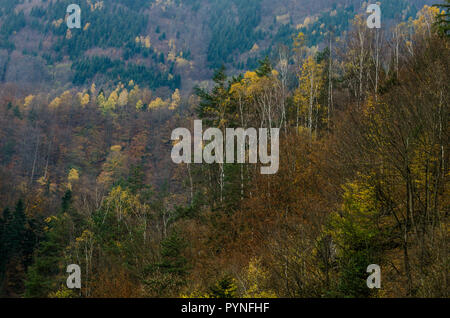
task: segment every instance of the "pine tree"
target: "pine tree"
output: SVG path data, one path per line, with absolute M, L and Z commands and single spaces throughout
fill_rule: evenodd
M 174 230 L 161 244 L 161 250 L 162 262 L 158 266 L 164 273 L 168 273 L 177 275 L 179 277 L 185 277 L 188 271 L 188 265 L 186 257 L 182 254 L 184 250 L 188 245 L 180 235 L 178 231 Z
M 260 66 L 259 67 L 256 71 L 256 72 L 259 77 L 263 77 L 268 75 L 271 73 L 272 69 L 272 67 L 268 56 L 266 56 L 263 60 L 259 61 Z
M 237 287 L 235 282 L 234 279 L 229 276 L 226 276 L 221 279 L 214 285 L 209 288 L 209 291 L 208 296 L 211 298 L 236 298 L 239 296 L 237 292 Z
M 6 235 L 6 229 L 9 224 L 11 221 L 12 215 L 10 212 L 9 208 L 6 208 L 3 212 L 2 218 L 0 218 L 0 295 L 4 294 L 3 293 L 3 283 L 5 274 L 5 270 L 6 264 L 8 260 L 8 253 Z
M 332 215 L 331 226 L 331 234 L 333 241 L 337 248 L 337 256 L 339 272 L 337 289 L 340 296 L 351 297 L 368 297 L 372 291 L 367 288 L 366 281 L 367 276 L 366 271 L 368 265 L 373 264 L 379 264 L 379 246 L 381 243 L 379 240 L 380 231 L 377 225 L 378 214 L 379 214 L 376 202 L 374 187 L 369 185 L 369 179 L 362 182 L 350 183 L 345 186 L 343 210 Z
M 12 215 L 9 214 L 9 210 L 4 211 L 4 216 L 6 220 L 4 227 L 2 238 L 2 265 L 4 273 L 2 284 L 4 287 L 3 293 L 10 296 L 16 296 L 23 291 L 23 280 L 25 268 L 25 263 L 26 255 L 30 252 L 26 250 L 28 234 L 26 228 L 26 221 L 25 208 L 22 200 L 19 200 Z
M 444 10 L 444 12 L 438 15 L 437 18 L 436 24 L 439 34 L 447 36 L 447 37 L 450 36 L 450 21 L 449 19 L 450 15 L 449 11 L 450 7 L 450 0 L 446 0 L 447 4 L 443 4 L 435 5 L 435 6 Z
M 62 199 L 61 208 L 61 212 L 56 216 L 52 216 L 46 219 L 46 230 L 44 239 L 41 241 L 34 255 L 34 263 L 28 268 L 25 283 L 25 297 L 47 297 L 52 292 L 57 291 L 63 281 L 63 268 L 62 261 L 64 257 L 63 250 L 77 234 L 74 230 L 80 231 L 81 225 L 77 220 L 80 216 L 72 211 L 71 205 L 72 201 L 72 193 L 68 189 Z

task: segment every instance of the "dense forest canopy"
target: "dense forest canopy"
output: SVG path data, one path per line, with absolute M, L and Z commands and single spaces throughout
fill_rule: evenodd
M 264 0 L 116 1 L 81 1 L 84 28 L 68 30 L 61 14 L 71 1 L 5 1 L 0 6 L 0 296 L 5 297 L 404 297 L 449 297 L 449 114 L 450 52 L 448 32 L 448 5 L 427 6 L 428 1 L 380 1 L 384 10 L 382 29 L 369 29 L 366 24 L 367 14 L 358 1 L 319 1 L 309 6 L 305 2 L 280 0 L 277 9 Z M 280 167 L 275 175 L 260 175 L 260 164 L 176 164 L 170 159 L 172 130 L 178 127 L 191 128 L 196 118 L 223 131 L 229 127 L 280 128 Z M 77 263 L 82 269 L 82 289 L 66 288 L 66 266 Z M 366 283 L 368 264 L 379 264 L 382 270 L 382 289 L 368 289 Z
M 27 84 L 38 82 L 47 89 L 69 84 L 80 86 L 89 86 L 93 83 L 111 86 L 132 80 L 141 85 L 167 95 L 167 89 L 184 88 L 188 91 L 194 86 L 210 79 L 214 70 L 225 64 L 233 75 L 258 67 L 258 60 L 268 56 L 275 58 L 280 44 L 292 46 L 292 34 L 303 32 L 309 47 L 319 46 L 326 42 L 327 34 L 331 33 L 336 37 L 343 35 L 347 30 L 354 15 L 363 11 L 360 1 L 354 0 L 343 1 L 325 0 L 312 1 L 284 0 L 274 1 L 262 0 L 241 1 L 233 0 L 163 0 L 138 1 L 118 0 L 84 0 L 79 2 L 81 10 L 81 28 L 68 30 L 65 22 L 66 8 L 73 2 L 69 0 L 52 1 L 48 0 L 4 0 L 0 9 L 0 73 L 3 81 Z M 432 0 L 382 0 L 383 23 L 387 25 L 414 17 L 423 4 L 432 4 Z

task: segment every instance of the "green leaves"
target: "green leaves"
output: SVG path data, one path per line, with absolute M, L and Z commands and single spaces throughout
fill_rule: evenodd
M 378 242 L 380 233 L 377 222 L 379 211 L 376 204 L 374 187 L 370 185 L 370 179 L 364 176 L 363 179 L 353 183 L 349 183 L 344 186 L 343 204 L 342 210 L 331 215 L 330 226 L 330 232 L 333 243 L 336 247 L 337 256 L 338 276 L 337 290 L 342 296 L 351 297 L 366 297 L 370 295 L 370 291 L 366 285 L 366 269 L 369 264 L 378 263 Z

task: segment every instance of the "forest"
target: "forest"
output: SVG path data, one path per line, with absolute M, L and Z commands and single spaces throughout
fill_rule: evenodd
M 248 51 L 263 33 L 255 29 L 262 17 L 257 0 L 238 10 L 241 22 L 233 25 L 220 10 L 211 13 L 218 23 L 212 30 L 215 38 L 229 40 L 210 43 L 205 51 L 210 68 L 215 70 L 208 85 L 196 85 L 192 91 L 181 90 L 181 76 L 141 37 L 134 38 L 146 21 L 136 12 L 145 1 L 121 1 L 126 9 L 120 15 L 117 38 L 127 29 L 128 56 L 147 54 L 155 64 L 138 64 L 108 57 L 85 57 L 84 50 L 98 42 L 80 34 L 71 35 L 77 42 L 56 41 L 49 60 L 72 59 L 73 86 L 63 85 L 51 91 L 31 90 L 26 86 L 4 81 L 0 82 L 0 297 L 88 298 L 93 297 L 163 297 L 208 298 L 449 297 L 449 175 L 449 115 L 450 51 L 448 13 L 449 3 L 438 6 L 425 6 L 406 12 L 404 21 L 378 29 L 367 28 L 366 13 L 344 14 L 342 31 L 324 29 L 321 37 L 307 28 L 281 28 L 280 42 L 252 63 L 237 65 L 250 68 L 237 72 L 231 51 Z M 171 131 L 179 126 L 191 128 L 198 118 L 206 125 L 221 129 L 259 127 L 280 129 L 279 171 L 269 176 L 260 173 L 261 164 L 244 163 L 176 164 L 171 161 Z M 82 269 L 82 289 L 68 289 L 66 267 L 77 263 Z M 382 289 L 369 289 L 366 284 L 368 264 L 378 264 L 382 272 Z M 10 32 L 1 27 L 1 48 L 11 49 Z M 97 73 L 106 73 L 109 80 L 96 83 Z M 245 36 L 226 36 L 246 29 Z M 59 25 L 44 25 L 57 33 Z M 34 9 L 36 19 L 45 13 Z M 115 46 L 104 37 L 105 47 Z M 166 87 L 162 96 L 154 90 Z M 132 21 L 132 28 L 119 24 Z M 187 1 L 194 9 L 198 1 Z M 25 25 L 19 16 L 14 23 Z M 2 5 L 2 15 L 9 9 Z

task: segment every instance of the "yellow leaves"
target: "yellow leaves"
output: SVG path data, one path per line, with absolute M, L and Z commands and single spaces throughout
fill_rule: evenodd
M 237 100 L 241 105 L 248 105 L 244 107 L 252 107 L 251 105 L 258 107 L 262 107 L 259 103 L 261 96 L 267 96 L 268 92 L 272 92 L 268 94 L 271 94 L 278 86 L 278 78 L 279 74 L 277 70 L 273 70 L 266 76 L 259 76 L 256 72 L 252 71 L 246 71 L 242 79 L 238 82 L 233 83 L 230 88 L 230 92 L 231 98 Z M 229 99 L 224 102 L 227 103 L 231 100 Z
M 127 105 L 128 101 L 128 91 L 125 89 L 120 93 L 117 103 L 119 106 L 123 106 Z
M 180 297 L 181 298 L 205 298 L 203 299 L 211 298 L 208 294 L 200 290 L 200 288 L 195 288 L 189 293 L 185 294 L 181 294 Z
M 82 106 L 86 106 L 89 103 L 90 99 L 90 98 L 89 94 L 84 94 L 82 97 L 80 102 Z
M 144 45 L 146 48 L 150 48 L 151 45 L 149 37 L 146 37 L 144 44 Z
M 102 171 L 98 177 L 97 182 L 106 186 L 110 186 L 116 179 L 122 177 L 126 170 L 127 158 L 122 152 L 122 147 L 119 145 L 113 145 L 110 149 L 110 153 L 109 153 L 105 162 L 102 167 Z
M 260 85 L 261 78 L 258 76 L 256 72 L 252 71 L 247 71 L 244 75 L 242 82 L 243 87 L 245 87 L 246 93 L 246 94 L 251 95 L 251 94 L 256 92 L 260 86 L 259 83 Z
M 121 186 L 117 186 L 112 189 L 108 196 L 105 200 L 106 202 L 105 206 L 112 210 L 116 215 L 116 217 L 121 218 L 125 216 L 134 215 L 145 215 L 148 211 L 148 206 L 144 204 L 141 204 L 138 196 L 131 194 L 128 190 L 124 189 L 123 190 Z
M 128 96 L 128 102 L 132 105 L 137 103 L 140 97 L 139 97 L 141 93 L 140 89 L 138 85 L 135 85 L 133 81 L 130 81 L 129 87 L 133 87 L 129 93 Z
M 88 24 L 87 22 L 83 29 L 83 31 L 87 31 L 90 26 L 90 25 L 89 21 Z
M 434 177 L 434 172 L 431 167 L 439 166 L 439 155 L 441 151 L 439 145 L 434 143 L 431 135 L 424 134 L 420 139 L 421 140 L 413 151 L 411 158 L 410 168 L 415 190 L 419 193 L 425 193 L 429 190 L 433 194 L 436 190 L 436 182 L 430 182 Z
M 166 107 L 168 104 L 168 102 L 164 101 L 159 97 L 158 97 L 149 103 L 149 109 L 152 109 Z
M 136 104 L 136 109 L 138 110 L 142 110 L 142 109 L 144 105 L 141 99 L 140 98 Z
M 374 97 L 371 95 L 369 95 L 363 109 L 363 114 L 367 117 L 371 116 L 371 115 L 375 109 L 375 104 Z
M 257 52 L 260 48 L 257 43 L 255 43 L 252 48 L 250 52 L 253 53 Z
M 27 107 L 30 105 L 34 98 L 34 96 L 32 95 L 30 95 L 26 97 L 24 101 L 24 106 Z
M 92 239 L 94 235 L 91 231 L 87 230 L 84 230 L 80 237 L 77 237 L 76 240 L 77 243 L 81 243 L 86 242 Z
M 307 128 L 303 126 L 299 126 L 298 129 L 298 134 L 301 135 L 306 135 L 308 133 L 308 129 Z
M 246 284 L 247 286 L 244 298 L 277 298 L 276 293 L 272 290 L 265 288 L 270 277 L 269 272 L 263 268 L 260 258 L 253 257 L 250 261 L 248 267 L 246 278 Z
M 46 185 L 48 180 L 43 176 L 41 177 L 36 181 L 41 185 L 42 186 Z
M 69 102 L 71 100 L 72 96 L 70 91 L 66 91 L 61 95 L 61 99 L 65 102 Z
M 69 171 L 68 177 L 68 181 L 70 182 L 79 180 L 79 173 L 77 169 L 73 168 Z
M 318 92 L 320 91 L 324 84 L 323 73 L 324 68 L 322 64 L 318 64 L 312 56 L 308 56 L 303 65 L 302 68 L 299 80 L 299 86 L 294 95 L 294 101 L 300 109 L 304 113 L 307 109 L 314 101 Z
M 180 141 L 181 143 L 181 138 L 178 137 L 177 139 L 171 141 L 172 145 L 172 146 L 176 146 Z
M 44 219 L 44 221 L 46 224 L 44 227 L 44 231 L 47 232 L 49 231 L 51 227 L 51 223 L 58 220 L 58 217 L 53 215 L 54 216 L 50 216 Z
M 48 217 L 44 220 L 46 224 L 47 223 L 51 223 L 53 221 L 59 219 L 55 216 L 50 216 Z
M 344 191 L 342 208 L 340 212 L 332 214 L 331 223 L 331 230 L 329 234 L 333 237 L 334 242 L 342 249 L 347 249 L 356 244 L 361 244 L 361 241 L 367 242 L 376 236 L 378 232 L 376 222 L 378 215 L 378 208 L 375 196 L 375 187 L 371 185 L 371 177 L 359 174 L 358 181 L 346 183 L 343 187 Z
M 255 82 L 258 78 L 258 76 L 256 72 L 252 71 L 247 71 L 244 75 L 244 80 L 251 82 Z
M 103 92 L 101 92 L 97 97 L 97 103 L 101 108 L 102 106 L 106 101 L 105 97 Z
M 94 82 L 91 86 L 90 91 L 92 95 L 94 95 L 96 91 L 96 86 Z
M 116 107 L 119 98 L 118 93 L 118 89 L 116 89 L 110 94 L 107 100 L 106 101 L 103 95 L 103 93 L 99 94 L 99 95 L 97 99 L 99 105 L 102 109 L 104 113 L 112 113 L 112 112 Z
M 167 60 L 170 61 L 174 61 L 176 59 L 176 55 L 175 52 L 171 51 L 168 53 L 168 55 Z
M 94 11 L 98 9 L 100 10 L 103 9 L 104 5 L 104 2 L 102 1 L 95 2 L 95 4 L 92 3 L 91 0 L 87 0 L 87 4 L 89 5 L 91 11 Z
M 71 94 L 69 91 L 65 91 L 60 97 L 56 97 L 49 105 L 50 110 L 51 109 L 55 109 L 59 107 L 64 101 L 64 103 L 68 103 L 69 102 L 71 98 Z
M 57 97 L 49 104 L 49 108 L 54 109 L 58 108 L 60 106 L 61 102 L 61 98 Z
M 137 36 L 135 39 L 135 41 L 136 43 L 141 45 L 142 47 L 149 48 L 151 47 L 151 43 L 150 38 L 149 36 Z
M 108 99 L 108 103 L 110 102 L 115 106 L 116 102 L 117 104 L 118 99 L 118 95 L 117 90 L 114 90 L 110 95 Z
M 49 293 L 49 298 L 75 298 L 79 296 L 72 290 L 64 286 L 61 286 L 61 287 L 58 291 Z
M 354 27 L 360 27 L 365 28 L 367 27 L 366 20 L 364 19 L 362 14 L 357 14 L 351 22 Z
M 352 212 L 359 211 L 365 213 L 372 211 L 374 207 L 373 203 L 374 201 L 374 187 L 368 184 L 369 178 L 367 177 L 362 177 L 367 180 L 362 184 L 359 182 L 348 183 L 342 186 L 345 192 L 343 197 L 344 199 L 343 210 L 354 211 Z
M 52 24 L 54 27 L 59 28 L 64 21 L 61 17 L 60 19 L 56 20 L 53 21 Z
M 178 67 L 186 67 L 191 65 L 191 63 L 187 60 L 181 57 L 176 57 L 176 59 L 175 60 Z
M 405 44 L 406 44 L 407 47 L 411 49 L 412 47 L 412 42 L 413 41 L 407 40 Z
M 431 36 L 432 27 L 436 20 L 438 15 L 442 13 L 438 7 L 429 6 L 425 5 L 417 14 L 416 19 L 410 19 L 409 24 L 413 27 L 416 34 L 420 36 Z M 412 47 L 411 43 L 408 47 L 410 46 Z
M 295 104 L 302 110 L 306 107 L 307 101 L 307 97 L 302 92 L 299 88 L 295 90 L 293 98 Z
M 417 19 L 412 21 L 415 26 L 417 25 L 424 24 L 433 23 L 437 15 L 438 15 L 442 13 L 438 7 L 436 7 L 425 5 L 417 14 Z
M 67 185 L 70 190 L 72 189 L 72 184 L 79 180 L 79 171 L 77 169 L 73 168 L 69 171 L 68 178 L 68 183 Z
M 89 94 L 80 92 L 80 93 L 77 94 L 79 100 L 82 107 L 85 107 L 88 103 L 89 105 L 90 99 L 90 98 Z
M 181 102 L 181 98 L 180 93 L 178 89 L 176 89 L 172 95 L 172 101 L 169 107 L 171 110 L 175 109 L 179 106 Z
M 230 93 L 233 94 L 239 93 L 243 91 L 243 86 L 241 82 L 236 82 L 238 83 L 233 83 L 230 88 Z
M 120 152 L 122 149 L 123 148 L 119 145 L 113 145 L 115 146 L 111 146 L 110 149 L 112 152 Z

